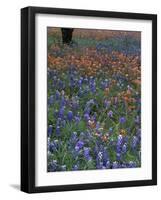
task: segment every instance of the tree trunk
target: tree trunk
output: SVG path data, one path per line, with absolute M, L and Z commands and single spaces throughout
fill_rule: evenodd
M 68 44 L 69 45 L 71 43 L 72 39 L 73 30 L 75 29 L 72 28 L 61 28 L 62 36 L 62 40 L 63 44 Z

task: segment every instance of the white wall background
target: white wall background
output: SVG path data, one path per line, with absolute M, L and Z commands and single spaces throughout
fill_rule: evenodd
M 98 0 L 100 1 L 92 0 L 53 0 L 55 1 L 47 0 L 6 0 L 1 1 L 0 12 L 0 91 L 0 161 L 0 199 L 15 199 L 19 200 L 22 199 L 26 200 L 33 199 L 49 199 L 61 200 L 64 199 L 68 200 L 77 199 L 77 200 L 84 199 L 113 199 L 111 200 L 120 199 L 128 200 L 145 199 L 147 200 L 154 199 L 158 200 L 161 195 L 161 175 L 160 173 L 161 161 L 158 156 L 158 186 L 138 187 L 117 189 L 95 190 L 86 191 L 68 192 L 55 193 L 33 194 L 28 195 L 19 191 L 20 175 L 20 8 L 27 6 L 34 6 L 57 7 L 67 8 L 86 9 L 133 12 L 150 13 L 158 14 L 158 36 L 161 35 L 161 28 L 159 25 L 161 18 L 161 9 L 160 0 L 135 0 L 131 1 L 127 0 Z M 161 119 L 161 107 L 158 103 L 158 155 L 161 153 L 161 138 L 160 134 L 161 128 L 161 123 L 159 123 Z M 159 67 L 161 60 L 159 55 L 161 51 L 161 46 L 158 45 L 158 88 L 161 83 L 161 71 Z M 158 102 L 161 102 L 161 93 L 158 89 Z M 161 44 L 160 37 L 158 37 L 158 44 Z

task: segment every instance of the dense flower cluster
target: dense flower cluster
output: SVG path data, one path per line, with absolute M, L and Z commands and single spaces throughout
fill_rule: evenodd
M 140 38 L 137 32 L 126 33 L 115 31 L 103 31 L 92 32 L 92 38 L 88 37 L 88 30 L 80 31 L 77 30 L 77 36 L 73 37 L 76 42 L 70 46 L 65 46 L 58 42 L 52 45 L 48 45 L 48 127 L 47 133 L 48 141 L 48 172 L 77 170 L 100 169 L 132 168 L 141 166 L 141 101 L 140 88 L 141 80 L 140 57 Z M 51 29 L 48 39 L 49 44 L 53 38 Z M 59 40 L 62 35 L 58 34 L 53 37 Z

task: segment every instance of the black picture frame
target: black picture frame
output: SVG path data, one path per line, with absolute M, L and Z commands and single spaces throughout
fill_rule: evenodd
M 59 8 L 31 7 L 21 8 L 21 190 L 28 193 L 47 192 L 91 189 L 111 188 L 124 187 L 138 186 L 157 185 L 157 15 L 151 14 L 128 13 L 118 12 L 113 12 L 90 10 L 61 9 Z M 118 18 L 129 19 L 148 20 L 152 20 L 152 179 L 148 180 L 128 181 L 120 182 L 116 182 L 81 184 L 71 185 L 49 186 L 36 187 L 35 184 L 35 119 L 35 90 L 36 92 L 35 83 L 35 15 L 39 13 L 42 14 L 58 14 L 63 15 L 82 16 L 99 17 Z

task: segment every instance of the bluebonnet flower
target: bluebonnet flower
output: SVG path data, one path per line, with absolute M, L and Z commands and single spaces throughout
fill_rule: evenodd
M 76 143 L 75 150 L 78 151 L 84 146 L 84 142 L 80 140 Z
M 121 156 L 121 153 L 123 141 L 123 136 L 121 135 L 119 135 L 117 140 L 116 147 L 116 156 L 117 160 L 120 160 Z
M 109 160 L 107 160 L 107 162 L 105 164 L 106 169 L 110 169 L 111 165 Z
M 73 113 L 74 112 L 70 111 L 67 113 L 67 117 L 70 122 L 73 118 Z
M 106 109 L 109 108 L 110 104 L 111 104 L 110 101 L 106 100 L 104 101 L 104 105 Z
M 109 86 L 107 78 L 105 81 L 101 81 L 101 84 L 100 85 L 103 90 Z
M 72 143 L 75 143 L 77 139 L 77 132 L 73 132 L 71 135 L 70 140 Z
M 123 142 L 123 136 L 121 135 L 119 135 L 117 139 L 117 146 L 121 146 Z
M 76 123 L 78 124 L 80 122 L 81 118 L 82 117 L 76 116 L 74 118 Z
M 49 164 L 48 168 L 50 172 L 53 172 L 57 171 L 58 166 L 57 161 L 58 160 L 54 160 Z
M 56 129 L 56 135 L 59 136 L 60 134 L 60 126 L 57 126 Z
M 91 160 L 90 152 L 90 148 L 86 147 L 84 147 L 84 156 L 87 160 Z
M 137 129 L 136 136 L 138 138 L 138 142 L 141 141 L 141 129 Z
M 52 153 L 57 150 L 59 146 L 58 141 L 59 140 L 55 140 L 51 142 L 50 141 L 48 146 L 50 147 L 48 147 L 50 152 L 52 152 Z
M 92 93 L 95 93 L 96 91 L 96 86 L 94 85 L 92 85 L 91 88 Z
M 103 162 L 99 161 L 99 163 L 97 160 L 96 168 L 98 169 L 102 169 L 103 167 Z
M 59 118 L 63 119 L 64 117 L 64 106 L 60 108 L 59 113 Z
M 115 169 L 119 168 L 119 165 L 117 161 L 114 161 L 112 164 L 112 168 Z
M 98 155 L 98 160 L 102 160 L 103 158 L 103 152 L 99 151 L 97 157 Z
M 60 96 L 60 93 L 57 89 L 55 95 L 56 100 L 59 100 Z
M 108 161 L 109 161 L 109 155 L 107 149 L 108 148 L 103 148 L 103 165 L 106 166 Z
M 135 119 L 135 123 L 138 124 L 140 124 L 141 120 L 140 121 L 140 116 L 137 115 Z
M 61 126 L 62 119 L 58 117 L 56 122 L 56 126 Z
M 132 161 L 129 161 L 128 166 L 130 168 L 135 168 L 136 166 L 136 162 Z
M 79 108 L 79 101 L 77 100 L 78 101 L 74 100 L 72 102 L 72 109 L 75 110 Z
M 108 113 L 108 115 L 110 118 L 113 117 L 113 111 L 110 110 Z
M 49 125 L 48 130 L 48 136 L 49 138 L 52 134 L 52 128 L 53 130 L 52 125 Z
M 96 84 L 94 80 L 90 82 L 90 88 L 92 93 L 95 93 L 96 91 Z
M 72 88 L 75 86 L 75 82 L 72 76 L 71 75 L 70 80 L 69 86 Z
M 83 80 L 84 83 L 87 84 L 88 84 L 88 77 L 86 75 Z
M 124 144 L 122 147 L 122 152 L 124 155 L 127 151 L 127 144 Z
M 54 102 L 54 96 L 52 94 L 49 98 L 48 103 L 49 101 L 49 105 L 52 105 Z
M 120 165 L 120 168 L 127 168 L 127 163 L 126 162 L 122 162 Z
M 100 128 L 100 122 L 97 122 L 96 125 L 96 130 L 99 130 Z
M 63 96 L 62 96 L 60 104 L 60 107 L 64 107 L 66 103 L 65 97 Z
M 86 114 L 85 112 L 84 117 L 87 122 L 90 118 L 89 114 L 87 113 Z
M 64 84 L 62 80 L 59 80 L 58 85 L 59 89 L 62 89 L 60 90 L 64 89 Z
M 123 140 L 124 144 L 127 144 L 129 139 L 127 135 L 123 137 Z
M 126 122 L 126 118 L 124 117 L 120 117 L 119 121 L 122 125 L 123 124 Z
M 138 138 L 135 136 L 132 137 L 131 146 L 133 150 L 135 150 L 138 143 Z
M 50 140 L 49 136 L 47 139 L 47 147 L 49 151 Z
M 116 153 L 116 158 L 117 160 L 121 160 L 121 153 Z
M 56 108 L 53 112 L 53 115 L 54 117 L 58 117 L 58 113 L 59 113 L 57 109 Z
M 72 170 L 77 171 L 79 168 L 80 167 L 76 164 L 75 164 L 72 169 Z
M 84 93 L 83 89 L 81 88 L 79 88 L 78 95 L 80 97 L 82 97 Z
M 78 82 L 78 86 L 81 87 L 83 82 L 83 77 L 80 77 L 79 81 Z

